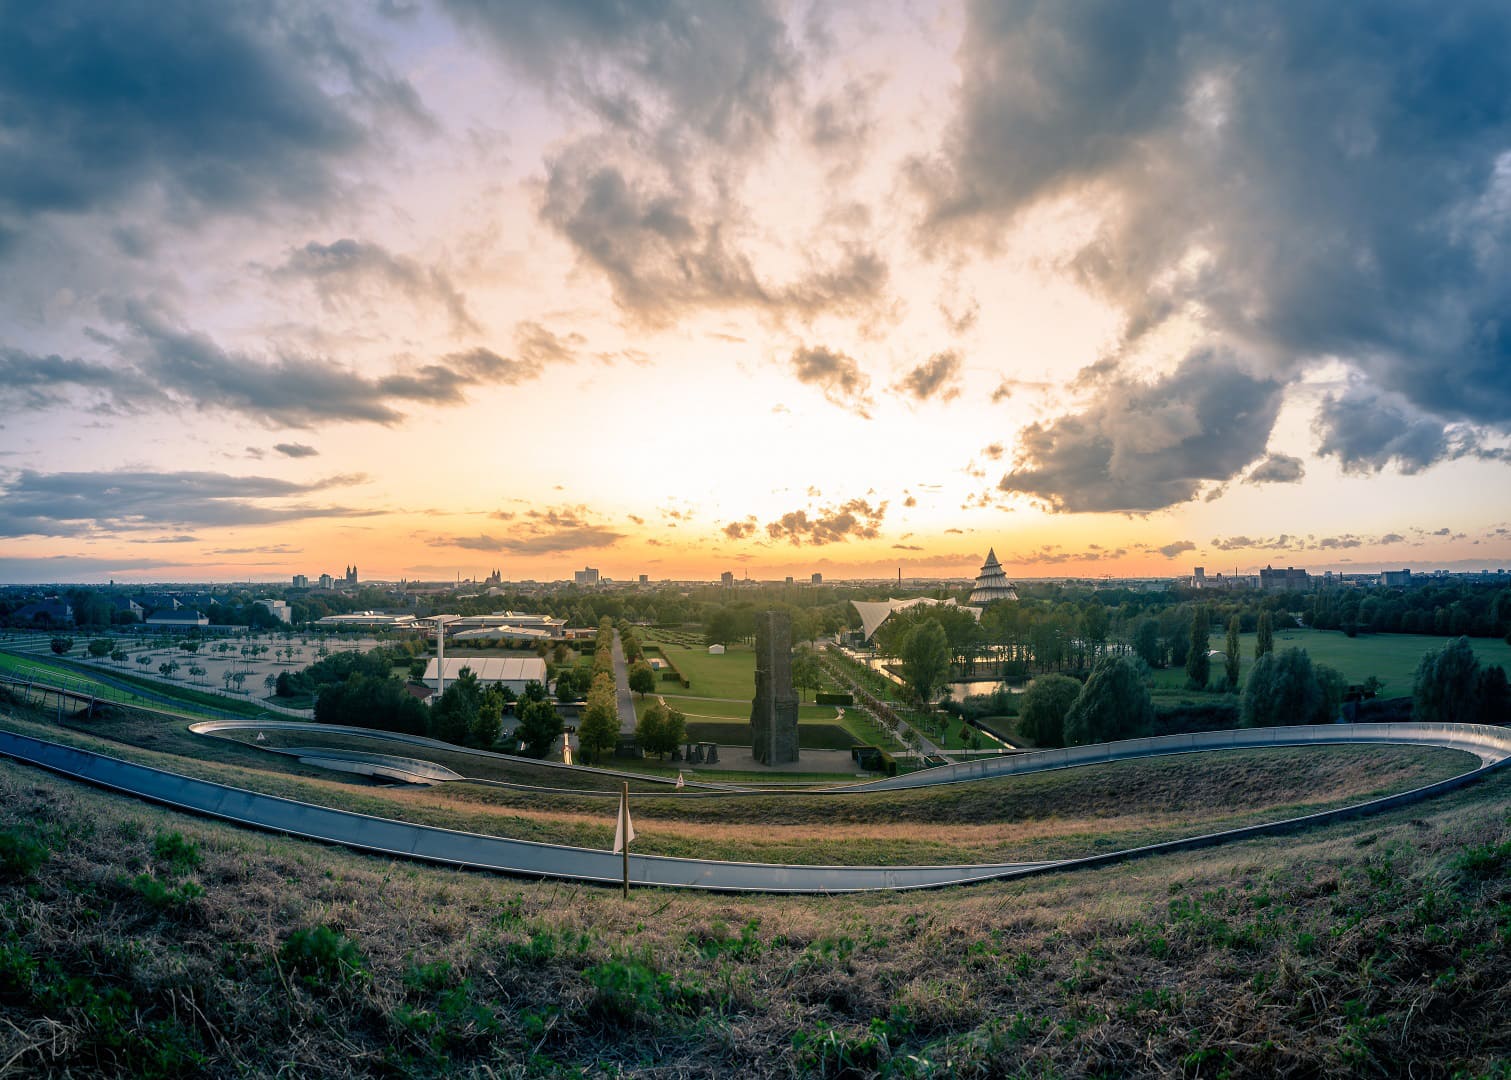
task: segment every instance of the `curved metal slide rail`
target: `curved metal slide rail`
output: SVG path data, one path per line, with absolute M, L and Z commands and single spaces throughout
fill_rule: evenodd
M 1107 864 L 1154 853 L 1178 851 L 1296 829 L 1401 806 L 1463 786 L 1511 762 L 1511 731 L 1470 725 L 1359 725 L 1344 729 L 1314 728 L 1260 729 L 1144 739 L 944 767 L 864 786 L 834 790 L 835 794 L 950 783 L 1129 758 L 1249 747 L 1354 743 L 1409 743 L 1465 750 L 1480 758 L 1480 766 L 1450 779 L 1348 807 L 1085 858 L 1051 862 L 887 867 L 762 864 L 630 855 L 630 879 L 637 884 L 741 892 L 818 893 L 927 888 Z M 0 730 L 0 753 L 105 787 L 245 825 L 370 851 L 446 864 L 528 875 L 611 883 L 620 881 L 621 858 L 609 852 L 458 832 L 350 813 L 203 781 L 71 747 Z

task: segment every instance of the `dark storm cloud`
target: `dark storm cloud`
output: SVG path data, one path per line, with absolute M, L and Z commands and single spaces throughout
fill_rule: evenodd
M 920 402 L 936 398 L 945 401 L 955 398 L 959 393 L 958 379 L 961 366 L 960 355 L 952 349 L 935 354 L 909 371 L 901 378 L 894 388 Z
M 790 367 L 800 382 L 819 387 L 827 400 L 840 407 L 853 410 L 863 417 L 868 417 L 873 403 L 869 397 L 870 379 L 860 368 L 855 360 L 844 353 L 821 346 L 806 347 L 796 349 L 790 359 Z
M 636 318 L 651 325 L 668 324 L 684 312 L 705 309 L 748 308 L 801 315 L 864 310 L 877 303 L 889 278 L 886 264 L 872 248 L 858 243 L 840 243 L 829 262 L 813 264 L 788 282 L 766 280 L 731 236 L 731 225 L 744 214 L 725 194 L 704 197 L 685 176 L 626 166 L 596 138 L 580 140 L 549 161 L 540 218 L 569 242 L 581 260 L 606 276 L 618 305 Z
M 765 526 L 766 533 L 774 541 L 785 540 L 794 546 L 819 546 L 854 539 L 876 539 L 887 508 L 885 501 L 874 507 L 864 499 L 853 499 L 840 505 L 823 507 L 814 510 L 800 509 L 785 514 Z
M 630 4 L 575 0 L 544 4 L 526 0 L 444 0 L 444 6 L 466 28 L 480 30 L 513 68 L 577 99 L 614 127 L 654 127 L 691 134 L 727 146 L 744 145 L 766 136 L 774 125 L 780 102 L 797 69 L 797 57 L 780 14 L 766 2 L 706 5 L 692 0 L 662 0 Z
M 326 244 L 312 242 L 290 252 L 284 263 L 271 271 L 274 278 L 308 280 L 328 307 L 338 308 L 353 301 L 366 300 L 375 289 L 395 292 L 417 305 L 434 304 L 444 309 L 456 333 L 477 333 L 480 328 L 468 310 L 466 299 L 447 274 L 437 267 L 425 265 L 412 258 L 396 254 L 377 244 L 345 238 Z
M 999 490 L 1036 496 L 1058 512 L 1148 512 L 1193 499 L 1204 482 L 1229 480 L 1262 454 L 1281 402 L 1282 388 L 1278 381 L 1254 377 L 1231 358 L 1221 354 L 1199 353 L 1188 356 L 1174 373 L 1148 384 L 1113 378 L 1086 409 L 1022 430 L 1014 469 L 1001 478 Z
M 1464 447 L 1453 448 L 1442 423 L 1421 413 L 1398 399 L 1394 401 L 1363 386 L 1354 386 L 1339 394 L 1326 396 L 1317 414 L 1315 427 L 1320 439 L 1320 452 L 1337 456 L 1344 469 L 1352 472 L 1369 473 L 1393 463 L 1405 474 L 1417 473 L 1444 457 L 1460 455 Z
M 258 2 L 207 5 L 189 0 L 99 3 L 61 2 L 4 4 L 0 12 L 0 102 L 0 216 L 19 220 L 40 212 L 78 212 L 119 204 L 145 187 L 159 187 L 183 209 L 242 209 L 270 201 L 312 204 L 323 200 L 339 185 L 334 166 L 369 142 L 363 112 L 421 114 L 411 87 L 356 50 L 329 14 Z
M 46 473 L 22 470 L 0 481 L 0 536 L 78 536 L 96 532 L 131 531 L 177 526 L 222 527 L 260 525 L 327 517 L 359 516 L 368 512 L 332 505 L 319 505 L 304 500 L 319 492 L 360 482 L 359 477 L 335 477 L 308 485 L 269 477 L 229 475 L 211 472 L 158 472 L 136 471 Z
M 42 409 L 61 405 L 74 397 L 98 409 L 133 414 L 155 408 L 234 412 L 272 426 L 305 428 L 332 421 L 396 424 L 403 419 L 402 404 L 453 406 L 465 403 L 467 390 L 493 385 L 515 385 L 538 377 L 544 368 L 539 361 L 510 359 L 482 347 L 450 354 L 433 362 L 387 376 L 367 377 L 317 355 L 281 354 L 266 360 L 223 347 L 207 335 L 180 327 L 144 305 L 127 304 L 121 317 L 129 332 L 120 344 L 121 360 L 115 365 L 34 355 L 13 349 L 0 349 L 0 400 L 16 408 Z
M 1442 6 L 1255 2 L 1241 12 L 1215 2 L 979 3 L 970 5 L 957 114 L 937 154 L 916 160 L 909 171 L 926 209 L 919 234 L 926 244 L 968 249 L 1002 244 L 1025 213 L 1065 197 L 1099 209 L 1103 220 L 1068 265 L 1084 282 L 1122 308 L 1129 345 L 1177 313 L 1196 316 L 1222 342 L 1288 384 L 1321 358 L 1338 357 L 1358 373 L 1366 390 L 1400 395 L 1410 433 L 1397 442 L 1367 428 L 1340 398 L 1323 417 L 1322 446 L 1352 469 L 1423 468 L 1455 450 L 1428 429 L 1462 422 L 1505 434 L 1511 427 L 1511 172 L 1511 6 L 1487 0 Z
M 1286 454 L 1272 453 L 1252 469 L 1244 479 L 1245 483 L 1253 484 L 1272 483 L 1296 483 L 1302 480 L 1305 472 L 1303 462 L 1298 458 Z

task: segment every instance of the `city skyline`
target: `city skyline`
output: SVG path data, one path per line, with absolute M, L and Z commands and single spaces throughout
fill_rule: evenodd
M 623 580 L 751 578 L 973 577 L 993 547 L 1010 577 L 1172 577 L 1276 564 L 1362 572 L 1511 566 L 1511 339 L 1504 326 L 1511 252 L 1511 121 L 1504 100 L 1511 12 L 1490 3 L 1437 10 L 1184 5 L 1054 7 L 901 3 L 852 11 L 797 4 L 596 8 L 441 0 L 375 7 L 52 4 L 17 18 L 0 51 L 7 167 L 0 167 L 0 582 L 277 580 L 359 564 L 364 578 L 558 580 L 586 565 Z

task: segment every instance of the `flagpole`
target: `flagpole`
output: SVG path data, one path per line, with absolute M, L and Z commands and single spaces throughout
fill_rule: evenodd
M 629 891 L 629 841 L 628 782 L 623 780 L 620 813 L 622 834 L 624 841 L 622 849 L 623 853 L 623 898 L 627 900 Z

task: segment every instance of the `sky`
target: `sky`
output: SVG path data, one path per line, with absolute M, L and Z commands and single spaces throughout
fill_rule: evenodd
M 1287 2 L 708 3 L 703 0 L 376 0 L 370 3 L 0 0 L 0 535 L 0 581 L 271 580 L 359 567 L 363 579 L 561 579 L 587 565 L 615 578 L 956 576 L 974 574 L 991 548 L 1012 576 L 1169 576 L 1285 565 L 1351 570 L 1511 566 L 1511 7 L 1501 2 L 1330 4 Z

